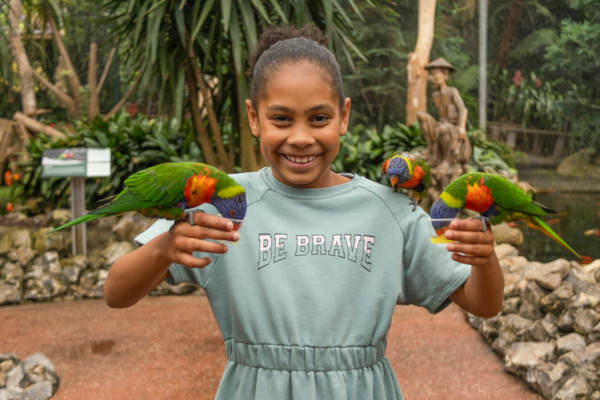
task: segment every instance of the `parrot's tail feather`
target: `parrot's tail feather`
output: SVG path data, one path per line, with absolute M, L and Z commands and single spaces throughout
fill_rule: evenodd
M 50 233 L 54 233 L 55 232 L 72 226 L 80 223 L 87 222 L 94 220 L 98 218 L 102 217 L 102 215 L 95 214 L 91 214 L 87 214 L 82 216 L 78 218 L 68 222 L 50 231 Z
M 536 216 L 532 216 L 532 218 L 530 222 L 530 226 L 535 229 L 537 229 L 543 233 L 568 250 L 579 259 L 581 259 L 581 255 L 572 248 L 561 238 L 546 224 L 543 220 Z
M 550 214 L 557 214 L 558 212 L 540 203 L 534 201 L 533 203 L 540 207 L 541 208 L 546 212 Z

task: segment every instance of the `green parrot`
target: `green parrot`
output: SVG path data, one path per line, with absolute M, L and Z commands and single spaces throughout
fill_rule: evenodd
M 445 189 L 431 207 L 430 216 L 434 227 L 438 235 L 442 236 L 453 218 L 457 216 L 463 208 L 478 212 L 485 219 L 489 220 L 491 224 L 496 224 L 516 220 L 526 221 L 530 227 L 539 230 L 568 250 L 584 264 L 589 257 L 583 257 L 560 238 L 540 217 L 556 212 L 534 201 L 520 188 L 504 177 L 489 173 L 474 172 L 462 175 L 451 182 Z
M 396 154 L 385 160 L 382 166 L 382 172 L 389 177 L 391 185 L 394 190 L 401 188 L 408 189 L 414 212 L 418 203 L 430 184 L 430 168 L 426 161 L 421 157 L 403 153 L 404 154 Z
M 196 162 L 181 162 L 177 163 L 162 163 L 134 173 L 125 180 L 125 188 L 110 202 L 82 216 L 52 230 L 54 232 L 84 222 L 107 216 L 114 215 L 129 211 L 138 211 L 147 216 L 178 220 L 182 220 L 188 216 L 191 224 L 193 224 L 193 211 L 188 210 L 205 203 L 212 203 L 222 216 L 233 221 L 235 228 L 239 229 L 246 212 L 246 197 L 244 188 L 224 172 L 212 166 Z

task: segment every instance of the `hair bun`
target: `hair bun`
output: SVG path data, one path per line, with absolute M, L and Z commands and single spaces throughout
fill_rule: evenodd
M 281 26 L 270 26 L 265 29 L 260 36 L 254 53 L 251 55 L 247 72 L 247 76 L 252 79 L 254 67 L 257 61 L 263 53 L 276 43 L 283 40 L 299 37 L 310 39 L 326 47 L 327 47 L 327 38 L 319 28 L 312 24 L 307 24 L 299 28 L 293 25 Z

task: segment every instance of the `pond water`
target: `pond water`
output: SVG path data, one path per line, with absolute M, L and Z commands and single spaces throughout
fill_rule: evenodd
M 543 218 L 545 222 L 577 252 L 595 259 L 600 259 L 600 192 L 548 192 L 534 195 L 534 199 L 540 203 L 558 212 L 559 214 Z M 575 260 L 574 256 L 567 250 L 537 230 L 528 228 L 525 223 L 518 222 L 517 226 L 522 230 L 524 237 L 524 242 L 519 249 L 520 254 L 531 260 L 546 262 L 559 258 L 565 258 L 569 260 Z M 595 233 L 586 235 L 586 231 L 595 230 Z

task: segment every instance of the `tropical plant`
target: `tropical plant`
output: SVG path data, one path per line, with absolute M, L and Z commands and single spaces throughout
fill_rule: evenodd
M 314 23 L 328 35 L 330 48 L 351 60 L 351 52 L 360 53 L 352 42 L 350 32 L 350 19 L 338 0 L 270 1 L 258 0 L 249 1 L 213 0 L 191 2 L 183 0 L 101 0 L 102 5 L 116 25 L 115 34 L 118 40 L 129 38 L 131 45 L 123 55 L 131 70 L 140 70 L 141 86 L 147 89 L 147 97 L 158 99 L 161 110 L 171 110 L 179 118 L 189 108 L 203 156 L 209 163 L 230 171 L 238 162 L 234 155 L 240 153 L 239 162 L 244 170 L 255 170 L 259 163 L 250 129 L 245 116 L 245 100 L 248 96 L 248 80 L 245 74 L 248 56 L 254 52 L 258 36 L 266 25 Z M 232 124 L 234 137 L 225 137 L 220 127 L 226 123 Z M 351 10 L 357 11 L 354 1 L 350 0 Z M 228 113 L 221 112 L 226 108 Z
M 91 208 L 96 207 L 99 200 L 116 194 L 122 189 L 124 180 L 134 172 L 162 162 L 202 161 L 201 153 L 195 141 L 191 121 L 187 118 L 182 124 L 175 118 L 165 118 L 149 119 L 140 113 L 133 118 L 124 112 L 116 113 L 110 120 L 105 121 L 98 117 L 91 122 L 83 120 L 76 121 L 74 125 L 74 133 L 61 140 L 51 140 L 45 136 L 30 140 L 27 146 L 30 159 L 19 166 L 23 176 L 21 183 L 25 198 L 41 198 L 45 204 L 54 207 L 64 207 L 68 205 L 69 180 L 57 178 L 42 178 L 42 170 L 41 161 L 44 150 L 52 148 L 71 148 L 78 147 L 111 149 L 111 169 L 110 176 L 105 178 L 86 179 L 86 201 Z

